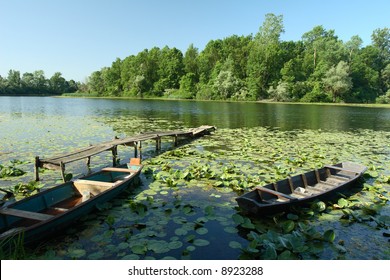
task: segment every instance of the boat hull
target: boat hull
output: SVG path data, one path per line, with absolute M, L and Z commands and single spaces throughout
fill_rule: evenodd
M 278 182 L 266 185 L 262 187 L 257 187 L 253 190 L 235 199 L 240 208 L 246 212 L 257 216 L 262 215 L 269 215 L 290 210 L 293 207 L 306 205 L 316 200 L 322 200 L 332 198 L 338 193 L 343 192 L 347 189 L 351 188 L 362 175 L 365 171 L 367 167 L 357 164 L 348 162 L 344 162 L 308 172 L 285 179 Z
M 0 211 L 0 228 L 2 232 L 0 236 L 0 240 L 6 240 L 22 233 L 25 244 L 37 242 L 49 237 L 72 224 L 80 218 L 94 210 L 97 205 L 104 203 L 112 199 L 131 186 L 138 183 L 142 166 L 130 174 L 126 172 L 107 172 L 101 171 L 79 179 L 59 185 L 35 195 L 8 205 L 4 213 L 15 211 L 17 216 L 4 214 Z M 90 188 L 96 188 L 95 184 L 101 183 L 101 191 L 93 193 L 91 189 L 88 199 L 84 197 L 78 184 L 86 181 L 90 182 Z M 108 174 L 123 175 L 128 175 L 122 180 L 116 182 L 118 183 L 104 181 Z M 26 213 L 31 213 L 31 217 L 21 217 Z

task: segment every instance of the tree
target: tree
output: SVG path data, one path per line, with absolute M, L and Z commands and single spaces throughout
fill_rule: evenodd
M 102 69 L 102 77 L 104 80 L 105 90 L 106 94 L 111 95 L 117 96 L 121 94 L 122 92 L 121 73 L 121 69 L 122 61 L 118 58 L 112 63 L 111 67 Z
M 205 48 L 199 55 L 198 61 L 199 61 L 200 81 L 202 84 L 206 84 L 210 81 L 211 75 L 217 63 L 224 60 L 223 53 L 222 40 L 213 40 L 209 41 Z
M 357 54 L 357 53 L 360 49 L 363 43 L 363 40 L 357 35 L 351 37 L 350 41 L 346 42 L 345 45 L 346 48 L 349 54 L 349 63 L 351 63 L 353 59 L 353 56 Z
M 272 87 L 270 87 L 269 92 L 270 97 L 275 101 L 280 101 L 285 102 L 292 101 L 292 97 L 289 88 L 289 84 L 286 82 L 280 81 L 277 86 L 276 88 Z
M 240 81 L 236 78 L 232 72 L 233 71 L 225 70 L 221 70 L 213 83 L 213 88 L 215 92 L 215 98 L 224 100 L 229 99 L 237 92 L 240 90 L 241 86 Z
M 385 68 L 390 62 L 390 28 L 384 28 L 382 29 L 378 29 L 374 30 L 371 36 L 373 48 L 377 49 L 379 55 L 377 59 L 377 68 L 378 74 L 379 80 L 378 78 L 379 95 L 386 94 L 386 88 L 384 80 L 382 78 L 382 72 Z
M 160 95 L 167 89 L 178 89 L 180 85 L 180 80 L 184 72 L 183 55 L 181 51 L 176 48 L 172 48 L 164 47 L 161 52 L 158 71 L 159 79 L 154 86 L 155 93 Z
M 336 102 L 338 98 L 343 98 L 342 95 L 349 91 L 352 87 L 352 81 L 349 75 L 349 68 L 348 64 L 344 61 L 340 61 L 335 67 L 331 67 L 326 73 L 324 78 L 322 80 L 326 89 L 331 93 L 332 98 L 333 102 Z
M 283 15 L 276 16 L 273 14 L 266 14 L 264 23 L 263 23 L 255 37 L 250 50 L 247 69 L 248 73 L 248 80 L 247 78 L 249 93 L 254 99 L 267 98 L 267 90 L 271 82 L 279 80 L 280 74 L 280 70 L 283 64 L 280 58 L 281 49 L 280 40 L 281 33 L 284 33 L 283 22 Z
M 183 94 L 184 96 L 188 96 L 191 98 L 195 97 L 196 93 L 196 89 L 197 79 L 196 75 L 192 72 L 190 72 L 182 76 L 182 77 L 180 81 L 180 90 Z
M 96 93 L 101 96 L 104 92 L 105 87 L 104 86 L 104 80 L 103 80 L 101 71 L 95 71 L 89 76 L 88 81 L 88 86 L 91 92 Z
M 67 91 L 68 85 L 67 81 L 62 77 L 62 73 L 58 72 L 57 72 L 53 74 L 53 75 L 49 80 L 50 89 L 51 93 L 58 94 L 64 93 Z
M 7 81 L 7 80 L 0 75 L 0 95 L 1 95 L 6 93 Z
M 188 74 L 189 73 L 193 73 L 198 80 L 199 77 L 199 68 L 198 61 L 199 53 L 198 49 L 193 46 L 193 44 L 191 44 L 188 48 L 183 58 L 184 72 Z
M 20 71 L 13 70 L 9 70 L 7 80 L 7 92 L 9 92 L 11 94 L 21 94 L 22 88 L 22 82 L 20 74 Z

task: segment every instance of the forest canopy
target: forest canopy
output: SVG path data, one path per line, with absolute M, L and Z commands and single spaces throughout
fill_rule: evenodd
M 21 75 L 20 71 L 13 70 L 9 70 L 7 78 L 0 76 L 0 96 L 3 95 L 59 95 L 65 93 L 72 93 L 78 91 L 79 84 L 72 80 L 68 81 L 64 78 L 60 72 L 54 73 L 52 77 L 48 79 L 45 76 L 44 71 L 40 70 L 35 71 L 32 73 L 27 72 Z
M 223 39 L 210 40 L 201 52 L 192 43 L 184 53 L 175 47 L 171 48 L 167 46 L 163 48 L 154 47 L 122 59 L 117 58 L 112 64 L 92 73 L 84 84 L 78 85 L 76 89 L 87 94 L 101 96 L 152 97 L 197 99 L 208 100 L 260 100 L 318 102 L 390 103 L 390 29 L 386 27 L 373 30 L 371 37 L 371 44 L 364 46 L 361 38 L 357 34 L 345 42 L 339 39 L 334 30 L 327 30 L 322 26 L 316 26 L 311 30 L 303 34 L 300 41 L 282 41 L 281 36 L 284 32 L 283 15 L 267 14 L 263 23 L 255 35 L 241 36 L 233 35 Z M 15 84 L 11 70 L 8 78 L 0 78 L 0 95 L 5 84 Z M 67 82 L 73 92 L 73 83 Z M 52 85 L 48 90 L 56 89 Z

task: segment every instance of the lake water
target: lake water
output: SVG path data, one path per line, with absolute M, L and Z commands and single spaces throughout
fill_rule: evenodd
M 113 201 L 108 209 L 89 215 L 83 222 L 55 240 L 47 243 L 47 249 L 32 253 L 36 258 L 133 259 L 172 257 L 178 259 L 235 259 L 241 257 L 240 248 L 248 245 L 248 227 L 237 225 L 236 192 L 229 188 L 213 188 L 215 181 L 204 178 L 187 182 L 178 180 L 178 187 L 168 187 L 163 180 L 167 172 L 162 166 L 169 166 L 169 170 L 192 170 L 205 165 L 214 172 L 236 177 L 230 182 L 249 181 L 258 176 L 260 181 L 275 180 L 280 176 L 309 169 L 315 165 L 346 160 L 355 160 L 367 165 L 382 180 L 379 184 L 384 188 L 381 195 L 388 195 L 389 187 L 385 177 L 390 175 L 390 151 L 388 145 L 390 134 L 390 110 L 384 108 L 287 104 L 143 100 L 95 99 L 39 97 L 0 97 L 0 165 L 15 159 L 25 161 L 21 168 L 28 173 L 22 177 L 0 179 L 0 187 L 11 187 L 19 182 L 27 182 L 33 179 L 33 160 L 35 156 L 48 157 L 92 144 L 145 131 L 173 130 L 211 124 L 219 129 L 211 136 L 197 140 L 179 149 L 181 157 L 154 153 L 154 142 L 143 148 L 147 166 L 163 178 L 155 179 L 143 174 L 142 185 L 132 195 L 127 194 Z M 383 229 L 377 231 L 371 221 L 356 223 L 351 217 L 348 225 L 340 221 L 341 211 L 330 211 L 311 222 L 317 229 L 335 228 L 339 243 L 345 245 L 349 253 L 334 253 L 329 247 L 316 257 L 358 259 L 389 258 L 388 240 L 382 236 Z M 70 163 L 66 170 L 76 177 L 98 169 L 111 163 L 110 152 L 92 158 L 91 169 L 87 168 L 84 162 Z M 41 175 L 42 181 L 48 188 L 59 181 L 59 172 L 47 171 Z M 127 161 L 132 151 L 120 148 L 120 158 Z M 377 200 L 370 194 L 365 194 L 358 198 L 367 203 Z M 380 217 L 388 222 L 389 207 L 387 202 Z M 164 142 L 163 151 L 170 151 L 172 144 Z M 375 186 L 375 179 L 367 182 Z M 263 221 L 255 226 L 261 229 Z M 145 209 L 140 212 L 141 203 Z M 145 244 L 142 248 L 134 245 Z M 164 252 L 167 246 L 172 249 Z
M 121 100 L 99 99 L 65 98 L 37 97 L 0 97 L 0 113 L 2 118 L 9 116 L 13 118 L 26 116 L 55 117 L 75 117 L 90 118 L 103 116 L 108 117 L 134 117 L 155 120 L 164 120 L 180 124 L 187 127 L 193 127 L 205 124 L 211 124 L 221 128 L 233 128 L 267 126 L 280 128 L 284 130 L 303 129 L 325 129 L 347 131 L 345 130 L 366 129 L 390 131 L 390 110 L 385 108 L 376 108 L 341 106 L 328 106 L 304 104 L 280 104 L 258 103 L 215 102 L 177 101 L 143 100 Z

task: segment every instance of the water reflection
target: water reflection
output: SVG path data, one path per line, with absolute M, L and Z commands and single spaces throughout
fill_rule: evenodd
M 14 118 L 31 115 L 39 115 L 44 118 L 52 116 L 107 117 L 134 117 L 152 120 L 160 119 L 170 122 L 180 122 L 183 126 L 192 127 L 208 124 L 223 128 L 255 127 L 262 126 L 277 127 L 283 130 L 304 129 L 345 130 L 368 129 L 390 131 L 390 110 L 383 108 L 374 108 L 339 106 L 328 106 L 305 104 L 275 104 L 253 103 L 219 102 L 178 101 L 152 100 L 129 100 L 107 99 L 62 98 L 40 97 L 0 97 L 0 114 L 10 115 Z

